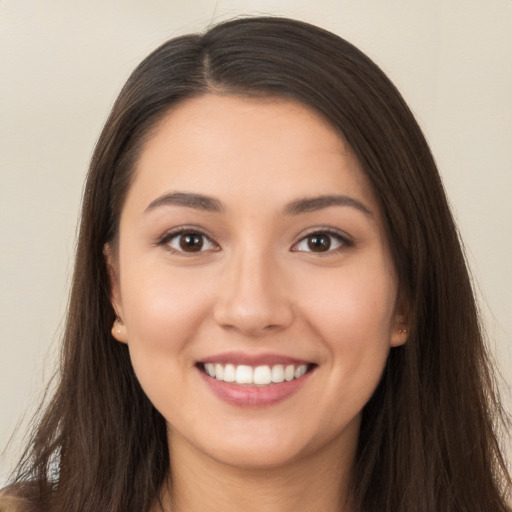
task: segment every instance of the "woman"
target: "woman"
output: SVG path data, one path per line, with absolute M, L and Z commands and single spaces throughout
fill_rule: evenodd
M 220 24 L 204 34 L 180 37 L 161 46 L 136 69 L 121 92 L 95 149 L 86 186 L 76 263 L 64 343 L 61 382 L 37 429 L 4 502 L 46 511 L 316 510 L 353 512 L 470 511 L 510 511 L 506 495 L 511 483 L 495 432 L 501 412 L 483 342 L 464 257 L 437 170 L 422 133 L 399 93 L 373 62 L 344 40 L 311 25 L 280 18 L 249 18 Z

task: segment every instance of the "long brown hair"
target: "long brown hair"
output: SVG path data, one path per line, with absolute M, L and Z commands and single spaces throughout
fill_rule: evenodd
M 59 387 L 40 422 L 13 481 L 32 493 L 42 512 L 150 510 L 169 471 L 166 423 L 142 391 L 132 369 L 126 345 L 114 342 L 109 331 L 115 318 L 110 302 L 104 246 L 116 238 L 120 213 L 140 152 L 152 130 L 170 107 L 186 97 L 210 93 L 226 93 L 294 98 L 321 113 L 350 145 L 371 182 L 379 202 L 410 323 L 410 338 L 404 346 L 392 349 L 381 382 L 363 413 L 357 460 L 352 483 L 358 512 L 484 512 L 510 512 L 505 491 L 512 484 L 496 437 L 496 427 L 503 418 L 482 336 L 467 266 L 436 166 L 418 124 L 395 87 L 372 61 L 348 42 L 326 31 L 301 22 L 280 18 L 246 18 L 219 24 L 201 35 L 182 36 L 163 44 L 137 67 L 120 93 L 96 146 L 86 183 L 75 268 L 65 333 Z

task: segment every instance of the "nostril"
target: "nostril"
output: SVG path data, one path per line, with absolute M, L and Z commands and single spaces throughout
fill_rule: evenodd
M 291 308 L 286 304 L 278 304 L 270 302 L 267 304 L 255 298 L 252 302 L 238 303 L 232 302 L 230 303 L 218 304 L 215 309 L 214 316 L 217 323 L 224 328 L 235 329 L 249 336 L 260 336 L 286 328 L 292 323 L 293 315 Z

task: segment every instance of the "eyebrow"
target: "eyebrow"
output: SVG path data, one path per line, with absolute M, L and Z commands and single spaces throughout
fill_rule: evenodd
M 150 203 L 145 210 L 145 213 L 162 206 L 181 206 L 217 213 L 222 213 L 224 209 L 220 201 L 211 197 L 200 194 L 193 193 L 173 192 L 159 197 Z
M 373 212 L 358 200 L 352 197 L 344 195 L 324 195 L 315 197 L 299 199 L 288 204 L 285 208 L 285 214 L 296 215 L 304 213 L 316 211 L 333 206 L 351 207 L 360 211 L 369 216 L 373 216 Z
M 344 195 L 322 195 L 316 197 L 299 199 L 292 202 L 285 206 L 284 213 L 288 215 L 298 215 L 303 213 L 312 212 L 334 206 L 351 207 L 356 209 L 369 216 L 373 216 L 373 212 L 360 201 L 352 197 Z M 161 196 L 151 202 L 145 210 L 146 213 L 162 206 L 181 206 L 216 213 L 223 213 L 225 210 L 221 202 L 214 198 L 205 195 L 194 193 L 176 192 L 172 192 Z

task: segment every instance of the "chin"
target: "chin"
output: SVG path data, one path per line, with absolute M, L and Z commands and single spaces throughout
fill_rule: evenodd
M 246 470 L 258 471 L 284 467 L 298 461 L 305 456 L 304 450 L 289 446 L 276 446 L 275 443 L 260 443 L 256 442 L 250 447 L 231 446 L 209 451 L 211 458 L 222 464 Z

